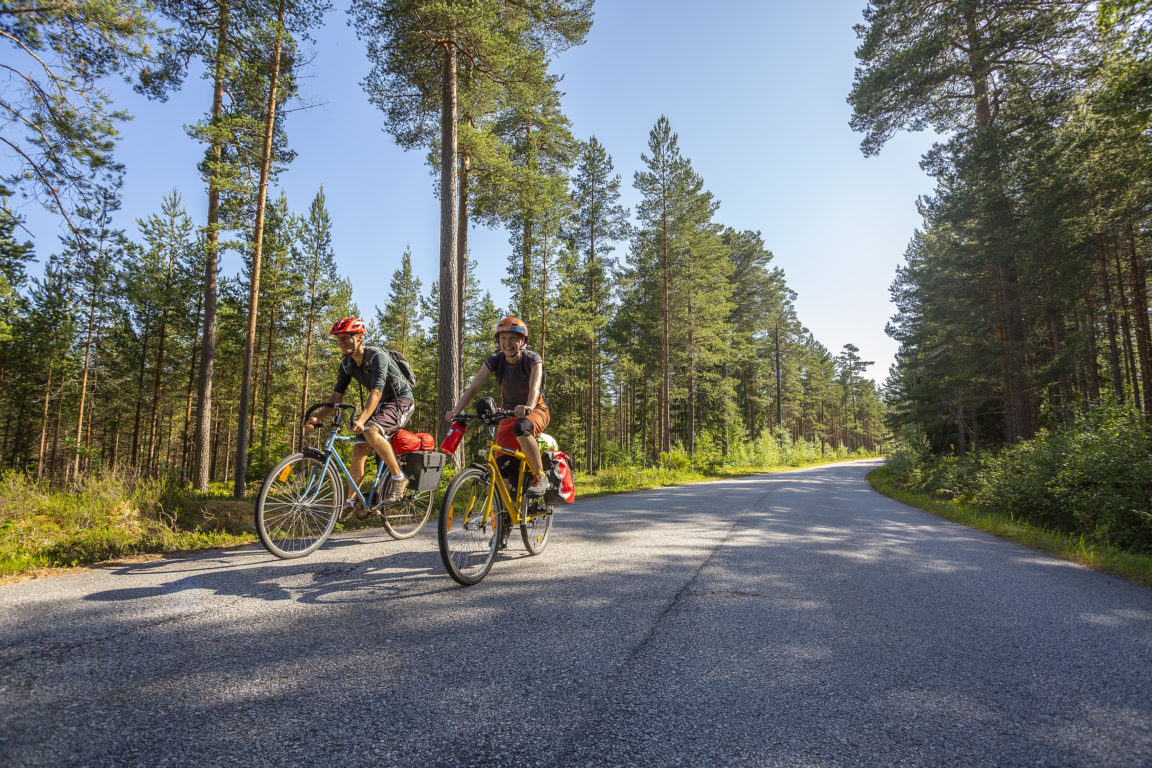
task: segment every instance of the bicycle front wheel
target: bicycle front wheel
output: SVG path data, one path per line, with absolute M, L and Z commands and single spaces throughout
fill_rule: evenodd
M 297 453 L 284 458 L 267 475 L 261 487 L 256 504 L 256 526 L 261 542 L 271 554 L 283 559 L 305 557 L 324 543 L 336 524 L 342 497 L 339 481 L 333 468 L 316 457 Z
M 553 520 L 553 509 L 540 498 L 526 499 L 522 508 L 520 529 L 523 542 L 527 551 L 532 555 L 540 554 L 547 545 Z
M 490 479 L 486 471 L 473 466 L 456 474 L 446 491 L 440 510 L 438 525 L 438 541 L 441 558 L 446 570 L 453 579 L 464 586 L 476 584 L 485 577 L 492 566 L 502 533 L 502 522 L 498 507 L 499 499 L 491 497 Z
M 380 509 L 384 527 L 393 539 L 407 539 L 418 533 L 429 519 L 434 499 L 435 490 L 427 491 L 406 491 L 399 501 L 390 505 L 384 505 Z M 391 481 L 390 477 L 381 491 L 386 494 Z

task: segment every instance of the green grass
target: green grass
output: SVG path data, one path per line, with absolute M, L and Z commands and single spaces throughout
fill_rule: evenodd
M 86 478 L 81 486 L 65 491 L 55 490 L 10 471 L 0 476 L 0 579 L 43 568 L 77 567 L 138 554 L 183 551 L 246 543 L 255 539 L 242 524 L 245 508 L 250 519 L 251 502 L 226 500 L 220 488 L 210 493 L 176 492 L 161 481 L 140 481 L 112 473 Z
M 899 485 L 887 467 L 881 467 L 869 473 L 868 480 L 877 491 L 905 504 L 1082 565 L 1106 573 L 1152 588 L 1152 556 L 1138 554 L 1087 541 L 1084 536 L 1074 536 L 1038 527 L 1002 514 L 966 502 L 936 498 L 922 491 L 910 490 Z

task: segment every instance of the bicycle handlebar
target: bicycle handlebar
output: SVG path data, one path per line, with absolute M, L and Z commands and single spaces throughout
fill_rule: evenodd
M 454 417 L 454 421 L 482 421 L 486 424 L 494 424 L 504 419 L 513 419 L 517 418 L 514 410 L 504 409 L 496 409 L 486 414 L 471 414 L 463 412 Z
M 355 419 L 358 408 L 355 404 L 347 403 L 317 403 L 310 407 L 305 414 L 302 421 L 306 422 L 312 415 L 316 411 L 322 409 L 335 409 L 334 426 L 339 427 L 344 410 L 352 410 L 351 420 Z

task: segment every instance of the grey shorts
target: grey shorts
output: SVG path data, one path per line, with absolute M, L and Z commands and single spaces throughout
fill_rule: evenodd
M 374 413 L 369 419 L 366 425 L 375 425 L 382 431 L 385 438 L 390 438 L 398 430 L 407 424 L 414 412 L 414 401 L 403 398 L 398 398 L 394 400 L 381 402 Z

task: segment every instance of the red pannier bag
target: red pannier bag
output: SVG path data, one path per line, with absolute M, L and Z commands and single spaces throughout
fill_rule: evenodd
M 391 439 L 393 449 L 397 455 L 414 451 L 430 451 L 435 449 L 435 442 L 433 436 L 427 433 L 412 433 L 400 428 Z
M 401 454 L 422 449 L 422 442 L 419 436 L 403 429 L 398 429 L 391 439 L 391 444 L 396 454 Z
M 575 497 L 573 474 L 569 457 L 561 451 L 554 451 L 551 456 L 552 461 L 549 473 L 553 486 L 555 486 L 554 479 L 559 478 L 559 488 L 550 488 L 548 496 L 557 498 L 567 503 L 574 503 Z

